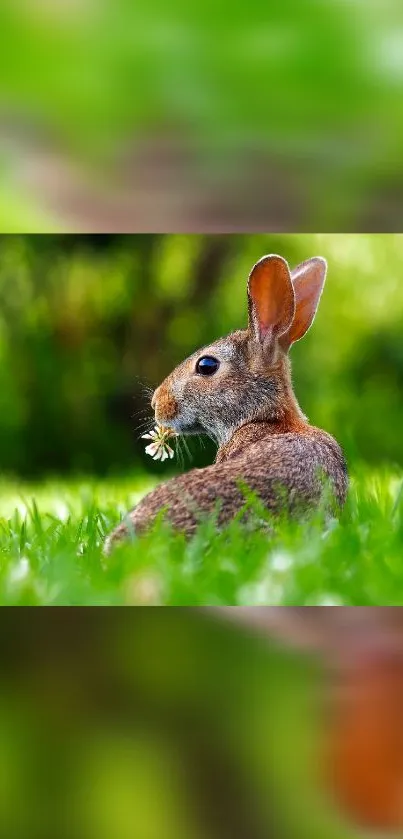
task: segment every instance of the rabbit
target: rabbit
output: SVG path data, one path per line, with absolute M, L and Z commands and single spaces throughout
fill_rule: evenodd
M 155 391 L 151 403 L 157 423 L 179 434 L 207 434 L 217 442 L 218 450 L 214 464 L 201 469 L 193 469 L 164 483 L 145 496 L 108 538 L 105 546 L 106 554 L 119 540 L 147 531 L 162 510 L 173 527 L 191 536 L 203 516 L 216 512 L 218 527 L 230 521 L 245 505 L 245 485 L 274 513 L 316 508 L 324 493 L 324 477 L 331 486 L 335 501 L 340 508 L 345 500 L 348 484 L 346 464 L 341 448 L 329 434 L 309 424 L 299 406 L 293 391 L 288 352 L 293 343 L 301 339 L 310 327 L 314 319 L 326 277 L 327 263 L 321 256 L 308 259 L 291 272 L 286 260 L 279 255 L 264 255 L 252 268 L 247 282 L 248 328 L 234 332 L 197 351 L 175 369 Z

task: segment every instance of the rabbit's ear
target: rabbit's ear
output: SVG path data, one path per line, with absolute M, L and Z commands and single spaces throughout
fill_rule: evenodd
M 310 327 L 314 319 L 316 313 L 326 277 L 327 265 L 326 261 L 320 257 L 314 257 L 299 265 L 291 274 L 294 289 L 296 306 L 294 319 L 288 331 L 281 338 L 280 344 L 287 351 L 291 345 L 303 337 Z
M 288 264 L 282 257 L 275 255 L 269 255 L 261 258 L 253 268 L 249 276 L 248 287 L 249 330 L 253 340 L 261 344 L 265 349 L 272 348 L 275 340 L 289 330 L 292 324 L 295 312 L 295 304 L 294 293 Z

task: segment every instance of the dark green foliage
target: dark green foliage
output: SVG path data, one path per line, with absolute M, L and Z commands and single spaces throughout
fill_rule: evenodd
M 344 447 L 350 460 L 403 462 L 402 340 L 403 290 L 400 275 L 403 253 L 402 236 L 241 236 L 93 236 L 3 237 L 0 242 L 0 467 L 3 472 L 39 477 L 45 473 L 122 471 L 132 464 L 165 476 L 165 471 L 149 461 L 138 438 L 150 414 L 147 387 L 152 390 L 173 367 L 197 347 L 246 323 L 245 294 L 246 277 L 253 263 L 265 252 L 280 252 L 294 265 L 315 253 L 327 257 L 330 271 L 317 318 L 306 338 L 292 349 L 295 391 L 311 421 L 334 434 Z M 208 446 L 204 452 L 194 440 L 191 445 L 196 465 L 212 461 L 215 452 Z

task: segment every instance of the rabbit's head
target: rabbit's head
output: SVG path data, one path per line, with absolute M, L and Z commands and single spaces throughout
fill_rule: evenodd
M 291 273 L 286 261 L 278 255 L 269 255 L 261 258 L 252 269 L 247 286 L 249 321 L 247 329 L 234 332 L 197 351 L 176 368 L 155 391 L 152 402 L 157 422 L 183 434 L 207 433 L 220 444 L 227 442 L 236 428 L 250 421 L 265 421 L 291 428 L 304 419 L 292 391 L 288 354 L 289 347 L 304 335 L 312 323 L 316 312 L 326 275 L 326 263 L 324 259 L 316 257 L 304 262 Z

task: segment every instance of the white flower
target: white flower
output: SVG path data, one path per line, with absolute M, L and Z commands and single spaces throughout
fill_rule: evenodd
M 159 460 L 163 461 L 169 458 L 172 459 L 174 456 L 174 451 L 167 441 L 169 438 L 176 437 L 176 433 L 172 430 L 156 424 L 154 430 L 151 431 L 142 435 L 142 439 L 151 440 L 152 442 L 146 446 L 145 452 L 155 460 Z

